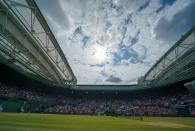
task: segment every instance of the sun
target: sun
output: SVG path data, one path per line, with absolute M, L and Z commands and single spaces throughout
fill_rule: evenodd
M 94 58 L 100 62 L 104 61 L 106 59 L 106 55 L 107 49 L 103 46 L 98 46 L 100 45 L 94 47 L 95 52 L 94 50 Z

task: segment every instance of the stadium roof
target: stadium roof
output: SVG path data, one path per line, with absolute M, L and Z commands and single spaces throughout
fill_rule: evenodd
M 144 1 L 134 0 L 130 1 L 126 0 L 61 0 L 55 1 L 51 0 L 47 1 L 41 0 L 36 0 L 38 5 L 53 32 L 68 60 L 78 81 L 78 84 L 119 84 L 121 85 L 136 84 L 139 77 L 144 75 L 154 64 L 181 36 L 185 32 L 191 28 L 195 24 L 195 20 L 193 12 L 195 12 L 195 1 L 177 0 L 148 0 Z
M 34 0 L 20 0 L 16 1 L 10 0 L 2 0 L 0 3 L 0 62 L 1 62 L 21 73 L 24 75 L 50 85 L 61 86 L 71 86 L 76 84 L 76 79 L 63 53 L 49 27 L 47 23 L 41 13 Z

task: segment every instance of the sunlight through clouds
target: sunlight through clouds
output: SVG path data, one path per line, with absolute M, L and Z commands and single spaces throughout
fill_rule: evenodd
M 37 3 L 60 45 L 73 71 L 77 78 L 79 84 L 137 84 L 137 78 L 144 75 L 151 67 L 181 36 L 184 32 L 191 28 L 192 25 L 195 24 L 195 18 L 191 12 L 195 12 L 195 0 L 115 0 L 37 0 Z

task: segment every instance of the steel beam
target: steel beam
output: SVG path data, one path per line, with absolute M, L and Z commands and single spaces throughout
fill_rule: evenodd
M 142 79 L 140 84 L 145 85 L 149 84 L 152 85 L 162 85 L 164 84 L 178 82 L 178 81 L 187 79 L 195 77 L 195 71 L 191 69 L 195 69 L 195 65 L 193 65 L 192 64 L 194 60 L 195 62 L 195 27 L 194 25 L 184 36 L 183 34 L 182 38 L 178 41 L 166 52 L 142 78 Z M 192 68 L 188 69 L 187 67 L 187 69 L 184 67 L 190 66 L 191 64 L 192 66 Z M 179 76 L 179 74 L 183 74 L 182 78 Z M 188 70 L 191 70 L 190 75 L 189 74 Z
M 9 60 L 17 61 L 29 70 L 38 76 L 53 82 L 57 85 L 76 85 L 76 79 L 64 55 L 55 38 L 45 20 L 36 4 L 33 0 L 20 0 L 16 1 L 8 0 L 1 0 L 0 3 L 0 39 L 0 46 L 2 53 L 3 53 L 10 57 Z

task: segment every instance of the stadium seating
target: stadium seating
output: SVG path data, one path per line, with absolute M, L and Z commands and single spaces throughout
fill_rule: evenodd
M 15 86 L 11 86 L 6 84 L 0 83 L 0 104 L 3 109 L 2 111 L 15 112 L 37 112 L 52 113 L 75 114 L 99 115 L 111 115 L 115 116 L 122 115 L 120 116 L 139 115 L 147 115 L 151 116 L 172 115 L 172 116 L 179 115 L 190 115 L 189 111 L 194 108 L 195 99 L 187 92 L 175 92 L 175 94 L 169 95 L 163 96 L 165 95 L 158 96 L 144 95 L 139 98 L 120 98 L 122 97 L 114 98 L 82 98 L 78 97 L 64 96 L 60 94 L 56 94 L 43 92 L 27 88 L 20 88 Z

